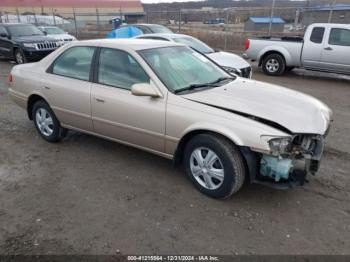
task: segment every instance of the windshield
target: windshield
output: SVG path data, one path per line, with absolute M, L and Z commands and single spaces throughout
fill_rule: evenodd
M 164 26 L 158 25 L 151 25 L 153 26 L 149 26 L 149 27 L 153 32 L 154 33 L 174 33 L 171 30 Z
M 205 54 L 214 53 L 215 51 L 211 48 L 199 40 L 191 37 L 178 37 L 180 38 L 175 38 L 173 39 L 175 42 L 187 45 L 196 50 L 200 52 Z
M 232 76 L 228 75 L 226 72 L 216 65 L 203 55 L 187 47 L 178 46 L 180 47 L 171 47 L 148 49 L 139 51 L 140 54 L 151 67 L 160 79 L 168 88 L 172 92 L 176 93 L 196 88 L 197 89 L 204 88 L 210 86 L 214 83 L 220 82 L 221 80 L 232 79 Z
M 12 25 L 8 27 L 9 33 L 10 31 L 11 36 L 26 36 L 39 35 L 43 35 L 43 32 L 33 25 L 29 25 Z
M 55 27 L 51 27 L 49 28 L 43 28 L 43 32 L 44 30 L 47 34 L 51 35 L 60 34 L 65 34 L 65 32 L 59 28 Z

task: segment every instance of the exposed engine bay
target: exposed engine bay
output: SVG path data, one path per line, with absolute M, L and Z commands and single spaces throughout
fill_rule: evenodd
M 298 182 L 302 185 L 305 181 L 306 176 L 309 172 L 314 175 L 318 170 L 324 147 L 324 137 L 319 135 L 311 135 L 304 134 L 300 135 L 294 135 L 289 141 L 285 141 L 278 146 L 280 146 L 279 150 L 273 151 L 271 155 L 266 154 L 262 154 L 260 162 L 260 173 L 261 177 L 274 182 Z M 270 144 L 272 149 L 275 146 Z M 276 144 L 274 141 L 271 142 Z

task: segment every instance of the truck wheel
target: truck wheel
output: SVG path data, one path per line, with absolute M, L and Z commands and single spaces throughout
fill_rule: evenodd
M 23 64 L 27 62 L 27 60 L 23 52 L 20 48 L 17 48 L 14 53 L 15 59 L 16 64 Z
M 194 137 L 186 146 L 184 156 L 184 162 L 186 173 L 196 188 L 201 192 L 213 198 L 226 198 L 239 191 L 245 182 L 246 171 L 243 158 L 238 148 L 225 138 L 209 134 L 202 134 Z
M 265 74 L 273 76 L 278 76 L 282 75 L 285 71 L 286 69 L 286 65 L 284 59 L 281 55 L 277 54 L 270 54 L 263 59 L 262 64 L 262 68 Z

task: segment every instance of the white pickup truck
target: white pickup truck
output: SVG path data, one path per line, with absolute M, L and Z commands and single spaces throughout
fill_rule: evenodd
M 247 39 L 245 45 L 246 53 L 244 55 L 253 61 L 258 61 L 258 65 L 262 67 L 264 73 L 274 76 L 282 75 L 286 71 L 298 67 L 316 71 L 320 71 L 346 74 L 350 74 L 350 25 L 346 24 L 331 24 L 319 23 L 310 25 L 305 32 L 304 38 L 290 37 L 275 38 L 271 37 L 255 38 Z

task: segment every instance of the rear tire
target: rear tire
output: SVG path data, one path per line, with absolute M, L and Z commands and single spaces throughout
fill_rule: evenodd
M 27 60 L 23 51 L 21 50 L 23 49 L 17 48 L 14 53 L 15 60 L 16 64 L 22 64 L 27 63 Z
M 68 130 L 64 128 L 62 128 L 59 122 L 54 113 L 48 104 L 42 100 L 38 100 L 34 105 L 32 111 L 32 118 L 34 122 L 36 128 L 41 137 L 45 140 L 49 142 L 57 142 L 63 139 L 66 135 Z
M 227 198 L 240 190 L 244 183 L 246 174 L 246 171 L 243 158 L 238 148 L 225 138 L 210 134 L 200 134 L 191 139 L 185 147 L 184 162 L 186 173 L 189 178 L 197 189 L 201 192 L 213 198 Z
M 277 53 L 273 54 L 270 54 L 263 58 L 262 64 L 262 68 L 265 74 L 273 76 L 279 76 L 283 74 L 285 72 L 286 68 L 286 64 L 284 58 L 279 54 L 275 54 Z

